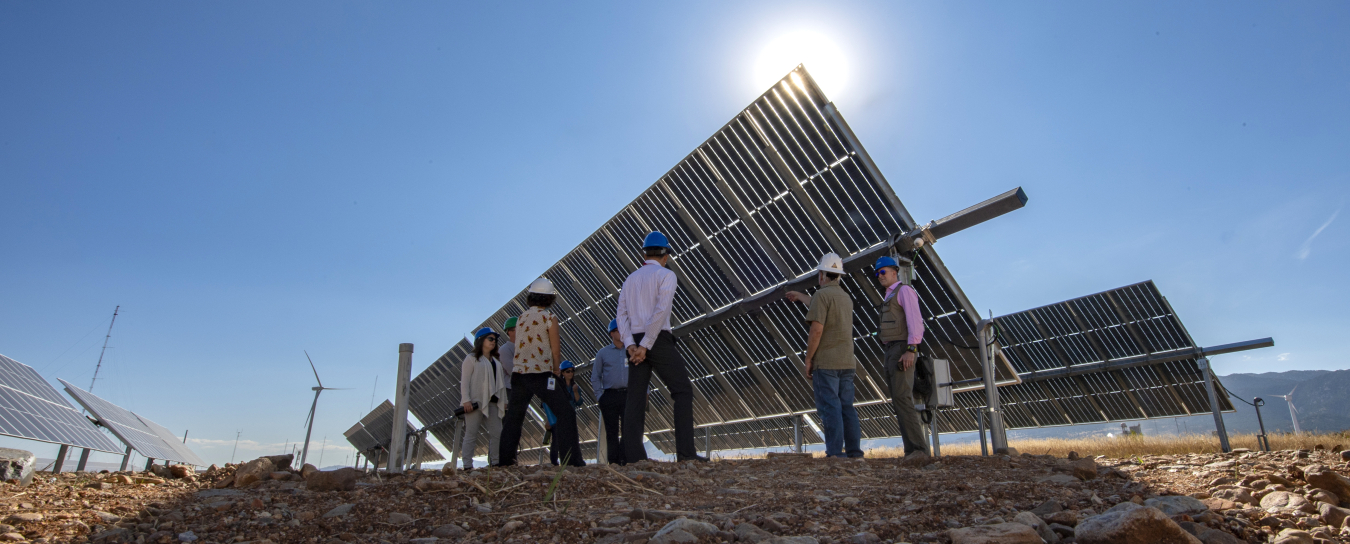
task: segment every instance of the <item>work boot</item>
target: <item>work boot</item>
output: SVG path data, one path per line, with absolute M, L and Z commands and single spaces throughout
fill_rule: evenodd
M 696 454 L 691 457 L 678 457 L 677 460 L 678 462 L 691 461 L 705 462 L 709 462 L 709 458 Z
M 916 467 L 921 467 L 929 464 L 932 460 L 931 456 L 926 451 L 920 450 L 916 450 L 904 456 L 900 463 L 901 466 Z

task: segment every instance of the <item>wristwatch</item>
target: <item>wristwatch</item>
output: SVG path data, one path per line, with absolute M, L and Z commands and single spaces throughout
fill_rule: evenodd
M 908 352 L 917 354 L 919 351 L 919 346 L 917 345 L 908 345 L 906 349 L 907 353 Z

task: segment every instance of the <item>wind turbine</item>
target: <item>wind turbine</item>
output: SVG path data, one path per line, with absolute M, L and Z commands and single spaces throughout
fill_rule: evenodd
M 1295 434 L 1301 434 L 1301 429 L 1298 421 L 1297 410 L 1292 400 L 1293 395 L 1297 388 L 1297 385 L 1288 395 L 1274 395 L 1274 397 L 1280 398 L 1286 400 L 1288 404 L 1294 429 Z
M 310 439 L 312 433 L 315 413 L 319 396 L 323 390 L 341 390 L 346 388 L 328 388 L 323 386 L 312 360 L 305 350 L 305 354 L 318 383 L 318 385 L 311 388 L 315 393 L 315 397 L 305 424 L 307 430 L 301 457 L 301 467 L 306 463 Z

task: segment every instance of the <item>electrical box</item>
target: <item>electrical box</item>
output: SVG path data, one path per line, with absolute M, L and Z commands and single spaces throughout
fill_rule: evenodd
M 936 407 L 949 407 L 954 405 L 953 390 L 951 383 L 952 381 L 948 360 L 944 359 L 932 359 L 935 388 L 931 404 Z

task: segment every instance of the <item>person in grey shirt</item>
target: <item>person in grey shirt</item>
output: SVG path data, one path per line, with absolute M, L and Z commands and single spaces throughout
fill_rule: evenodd
M 617 320 L 612 320 L 608 328 L 612 344 L 602 347 L 596 354 L 591 376 L 591 382 L 602 416 L 605 430 L 608 462 L 612 464 L 625 464 L 623 442 L 620 437 L 621 422 L 627 399 L 627 385 L 628 381 L 627 354 L 618 327 Z
M 509 341 L 498 346 L 498 356 L 505 372 L 508 377 L 512 375 L 513 367 L 513 358 L 515 349 L 517 317 L 514 316 L 509 318 L 505 321 L 503 329 L 506 331 Z M 509 378 L 505 385 L 508 390 L 512 387 Z

